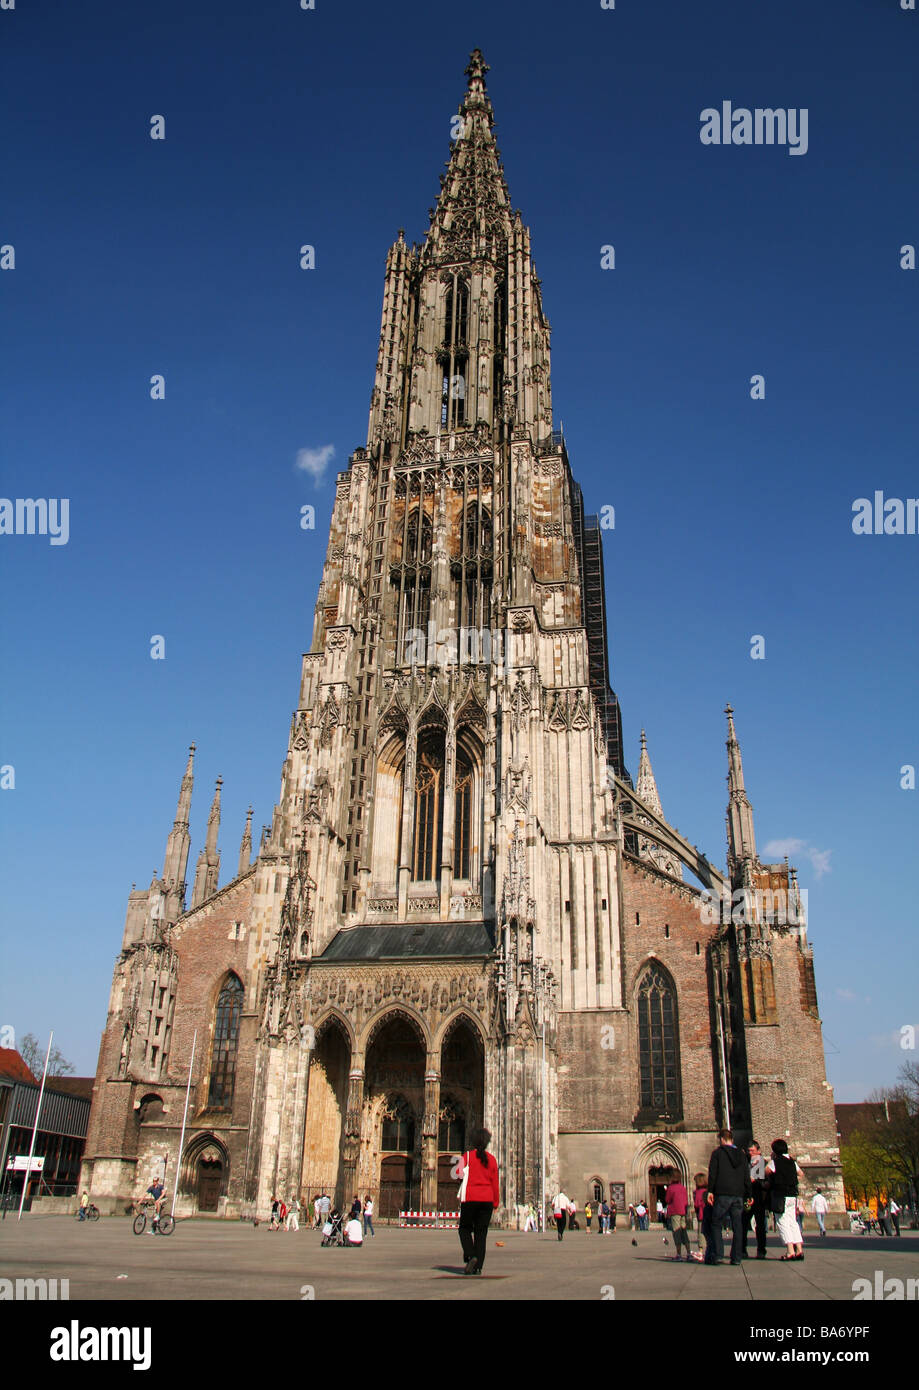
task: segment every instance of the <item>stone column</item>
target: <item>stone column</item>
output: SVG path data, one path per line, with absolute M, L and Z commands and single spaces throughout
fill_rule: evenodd
M 398 872 L 398 908 L 399 920 L 404 921 L 408 910 L 408 894 L 411 871 L 413 848 L 413 827 L 417 750 L 417 722 L 413 719 L 410 723 L 406 740 L 406 752 L 403 785 L 402 824 L 400 861 Z
M 335 1193 L 335 1201 L 343 1211 L 356 1190 L 361 1141 L 361 1124 L 363 1105 L 364 1074 L 362 1069 L 353 1067 L 349 1073 L 347 1106 L 342 1143 L 341 1183 L 343 1190 Z
M 422 1136 L 421 1210 L 432 1210 L 437 1208 L 437 1178 L 439 1113 L 440 1105 L 440 1075 L 429 1059 L 425 1075 L 425 1101 Z

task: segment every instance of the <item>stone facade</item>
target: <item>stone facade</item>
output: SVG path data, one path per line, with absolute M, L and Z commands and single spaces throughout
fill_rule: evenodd
M 837 1179 L 832 1094 L 826 1083 L 811 959 L 803 929 L 716 917 L 702 891 L 683 882 L 684 865 L 712 892 L 791 881 L 787 867 L 758 863 L 732 723 L 728 731 L 732 788 L 728 876 L 719 873 L 665 821 L 643 736 L 637 788 L 621 760 L 621 722 L 606 670 L 606 633 L 586 580 L 600 552 L 552 416 L 549 331 L 526 228 L 511 206 L 495 143 L 481 55 L 472 54 L 457 136 L 424 244 L 408 247 L 401 231 L 387 258 L 381 333 L 367 440 L 338 477 L 328 548 L 273 818 L 252 861 L 250 810 L 234 881 L 219 889 L 219 781 L 188 911 L 185 906 L 194 746 L 190 753 L 162 876 L 131 896 L 99 1060 L 84 1177 L 100 1208 L 129 1203 L 162 1171 L 182 1213 L 266 1214 L 273 1195 L 374 1192 L 380 1213 L 455 1203 L 454 1157 L 481 1122 L 492 1131 L 507 1219 L 561 1182 L 582 1202 L 598 1183 L 647 1200 L 662 1175 L 705 1168 L 717 1128 L 729 1118 L 764 1141 L 782 1134 L 829 1187 Z

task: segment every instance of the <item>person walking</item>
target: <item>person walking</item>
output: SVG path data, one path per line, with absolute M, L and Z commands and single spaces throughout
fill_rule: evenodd
M 597 1209 L 598 1221 L 598 1234 L 604 1234 L 608 1232 L 609 1218 L 609 1207 L 605 1198 L 599 1204 Z
M 285 1227 L 287 1231 L 299 1232 L 299 1222 L 298 1218 L 300 1207 L 300 1203 L 298 1198 L 295 1194 L 291 1199 L 288 1209 Z
M 315 1228 L 319 1228 L 321 1224 L 320 1201 L 320 1197 L 318 1194 L 314 1199 L 313 1203 L 314 1219 L 314 1224 Z
M 665 1215 L 669 1219 L 670 1229 L 673 1235 L 675 1252 L 673 1258 L 678 1262 L 681 1258 L 681 1248 L 685 1246 L 685 1262 L 691 1262 L 691 1251 L 687 1223 L 688 1195 L 685 1185 L 679 1180 L 669 1183 L 665 1194 L 666 1200 Z
M 884 1235 L 893 1238 L 893 1228 L 890 1220 L 889 1205 L 888 1200 L 879 1201 L 878 1208 L 878 1219 L 881 1231 Z
M 80 1200 L 79 1209 L 79 1221 L 85 1221 L 86 1219 L 89 1202 L 88 1192 L 84 1190 Z
M 890 1217 L 895 1228 L 896 1237 L 900 1238 L 900 1225 L 899 1218 L 901 1213 L 901 1209 L 896 1200 L 892 1198 L 889 1204 Z
M 828 1209 L 828 1205 L 826 1197 L 822 1194 L 822 1190 L 817 1188 L 811 1203 L 811 1211 L 815 1215 L 820 1233 L 821 1238 L 826 1238 L 826 1229 L 825 1220 Z
M 730 1220 L 732 1231 L 730 1264 L 742 1265 L 743 1227 L 743 1209 L 744 1199 L 751 1196 L 751 1185 L 748 1165 L 743 1151 L 734 1145 L 731 1130 L 723 1127 L 719 1133 L 719 1147 L 712 1152 L 709 1166 L 706 1204 L 711 1207 L 712 1245 L 712 1259 L 707 1263 L 718 1264 L 723 1263 L 724 1249 L 722 1224 L 726 1218 Z
M 648 1210 L 642 1199 L 635 1208 L 635 1213 L 639 1231 L 648 1229 Z
M 617 1204 L 614 1197 L 611 1197 L 608 1204 L 608 1211 L 607 1230 L 615 1233 L 617 1215 L 618 1211 Z
M 328 1194 L 324 1193 L 320 1195 L 319 1203 L 320 1227 L 324 1226 L 328 1220 L 331 1209 L 331 1200 Z
M 591 1231 L 591 1225 L 593 1210 L 589 1199 L 585 1204 L 584 1212 L 585 1218 L 585 1228 L 588 1235 Z
M 694 1181 L 693 1204 L 696 1217 L 697 1239 L 697 1249 L 693 1254 L 693 1258 L 700 1262 L 707 1259 L 710 1246 L 710 1209 L 706 1202 L 707 1191 L 705 1174 L 700 1172 L 694 1175 Z M 703 1239 L 706 1247 L 703 1252 Z
M 273 1196 L 271 1204 L 271 1210 L 270 1219 L 268 1227 L 268 1231 L 276 1231 L 279 1227 L 280 1202 L 277 1196 Z
M 757 1259 L 766 1259 L 766 1191 L 765 1182 L 766 1172 L 765 1161 L 758 1143 L 754 1140 L 749 1144 L 748 1154 L 752 1201 L 744 1216 L 743 1245 L 743 1257 L 748 1258 L 748 1239 L 751 1222 L 755 1228 L 757 1247 Z
M 553 1201 L 553 1218 L 556 1225 L 559 1242 L 563 1239 L 569 1204 L 569 1200 L 567 1196 L 563 1191 L 559 1191 Z
M 573 1199 L 569 1202 L 568 1213 L 568 1225 L 570 1230 L 576 1230 L 580 1228 L 577 1221 L 577 1207 L 576 1203 Z
M 793 1158 L 788 1155 L 788 1146 L 784 1139 L 775 1139 L 771 1146 L 772 1157 L 767 1167 L 767 1180 L 772 1211 L 777 1218 L 779 1236 L 786 1246 L 786 1254 L 781 1257 L 782 1261 L 804 1260 L 803 1238 L 796 1214 L 799 1180 L 805 1176 Z
M 480 1275 L 484 1265 L 488 1227 L 493 1213 L 499 1204 L 499 1175 L 497 1159 L 486 1151 L 492 1136 L 487 1129 L 481 1128 L 472 1134 L 472 1148 L 461 1157 L 457 1176 L 461 1177 L 459 1234 L 465 1263 L 465 1275 Z
M 363 1221 L 364 1235 L 366 1236 L 369 1230 L 370 1237 L 375 1237 L 375 1233 L 373 1225 L 374 1202 L 369 1194 L 365 1196 L 363 1210 Z
M 525 1234 L 533 1230 L 534 1234 L 537 1230 L 536 1210 L 531 1202 L 526 1208 L 526 1215 L 524 1229 Z

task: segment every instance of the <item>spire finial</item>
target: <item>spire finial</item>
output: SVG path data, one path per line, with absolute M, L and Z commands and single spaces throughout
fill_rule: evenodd
M 484 59 L 481 49 L 476 48 L 471 52 L 469 63 L 464 71 L 469 80 L 468 86 L 471 91 L 475 82 L 481 83 L 484 88 L 484 75 L 490 70 Z

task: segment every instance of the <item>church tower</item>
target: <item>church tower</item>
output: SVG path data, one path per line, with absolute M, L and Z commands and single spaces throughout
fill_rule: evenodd
M 405 1210 L 456 1209 L 455 1158 L 484 1123 L 500 1166 L 502 1215 L 512 1221 L 561 1183 L 572 1196 L 648 1202 L 674 1174 L 689 1183 L 731 1115 L 767 1128 L 783 1116 L 828 1172 L 832 1097 L 826 1084 L 809 952 L 803 937 L 707 919 L 708 900 L 682 877 L 685 866 L 716 896 L 729 888 L 724 876 L 665 819 L 643 734 L 635 787 L 624 761 L 621 712 L 610 682 L 600 523 L 588 516 L 552 413 L 549 327 L 527 229 L 511 203 L 496 144 L 482 53 L 474 51 L 430 227 L 419 246 L 399 233 L 386 258 L 381 327 L 366 439 L 337 478 L 328 546 L 274 811 L 253 859 L 250 808 L 234 879 L 220 887 L 219 778 L 188 908 L 185 903 L 193 758 L 189 759 L 162 877 L 131 897 L 97 1075 L 83 1179 L 104 1210 L 143 1191 L 155 1173 L 177 1184 L 180 1213 L 265 1214 L 273 1196 L 330 1194 L 339 1203 L 372 1192 L 383 1220 Z M 736 739 L 730 724 L 729 882 L 751 890 L 776 867 L 759 865 Z M 811 1054 L 806 1068 L 776 1040 L 789 1019 Z

